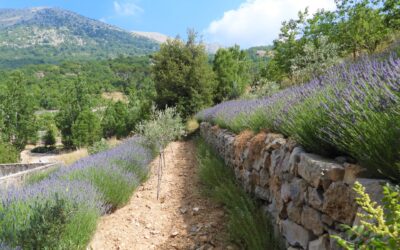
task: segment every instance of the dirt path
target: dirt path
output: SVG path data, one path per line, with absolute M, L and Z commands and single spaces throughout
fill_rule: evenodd
M 135 250 L 162 249 L 197 249 L 201 250 L 212 249 L 237 249 L 226 242 L 227 236 L 224 224 L 227 218 L 222 208 L 199 194 L 200 187 L 196 172 L 195 148 L 193 142 L 188 141 L 184 142 L 173 142 L 166 149 L 166 157 L 167 167 L 164 172 L 161 190 L 161 200 L 156 200 L 157 180 L 156 172 L 158 162 L 158 158 L 153 161 L 151 175 L 148 181 L 140 186 L 127 205 L 111 214 L 102 218 L 98 226 L 98 230 L 88 248 L 89 249 L 131 249 Z

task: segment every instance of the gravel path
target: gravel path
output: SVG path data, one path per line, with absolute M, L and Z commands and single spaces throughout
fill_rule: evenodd
M 229 245 L 225 228 L 226 216 L 222 207 L 204 197 L 199 193 L 201 189 L 197 174 L 194 143 L 190 141 L 172 142 L 167 148 L 165 155 L 167 164 L 162 180 L 160 200 L 156 200 L 157 180 L 156 172 L 158 163 L 158 158 L 153 161 L 150 178 L 136 191 L 127 205 L 111 214 L 101 218 L 97 231 L 87 249 L 131 249 L 135 250 L 164 249 L 197 249 L 201 250 L 212 249 L 237 249 L 234 245 Z

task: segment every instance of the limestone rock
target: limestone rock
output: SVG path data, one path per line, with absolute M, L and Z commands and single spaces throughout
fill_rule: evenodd
M 343 179 L 344 175 L 344 168 L 339 164 L 333 161 L 325 159 L 317 155 L 305 153 L 300 155 L 300 162 L 298 165 L 298 174 L 301 176 L 313 186 L 316 187 L 320 186 L 321 180 L 326 179 L 333 181 L 339 181 Z
M 260 186 L 263 187 L 267 187 L 269 182 L 269 179 L 270 177 L 268 168 L 265 167 L 260 170 Z
M 309 245 L 308 249 L 311 250 L 329 250 L 330 248 L 329 236 L 330 235 L 326 234 L 319 237 L 319 238 L 315 240 L 310 242 Z
M 260 187 L 261 186 L 256 186 L 255 189 L 255 196 L 259 199 L 261 199 L 267 201 L 270 199 L 270 195 L 268 189 Z
M 267 134 L 265 141 L 266 146 L 266 150 L 274 150 L 279 148 L 286 143 L 286 141 L 283 136 L 284 135 L 278 134 L 268 133 L 270 134 Z
M 294 178 L 290 183 L 290 200 L 294 202 L 295 205 L 299 205 L 303 203 L 305 199 L 307 188 L 308 186 L 306 182 L 302 179 L 298 178 Z
M 300 246 L 304 249 L 307 249 L 310 240 L 312 240 L 312 233 L 306 229 L 299 225 L 289 220 L 285 220 L 281 222 L 281 230 L 283 235 L 291 246 Z
M 264 152 L 262 155 L 262 157 L 260 157 L 254 161 L 252 165 L 252 169 L 254 169 L 258 171 L 263 167 L 266 160 L 269 155 L 269 153 L 268 152 Z
M 316 210 L 308 206 L 304 206 L 302 211 L 301 220 L 303 226 L 308 229 L 312 231 L 316 235 L 322 235 L 324 230 L 323 225 L 321 219 L 321 214 Z
M 323 195 L 315 188 L 310 187 L 308 188 L 307 197 L 307 203 L 313 207 L 314 208 L 320 210 L 322 209 L 323 201 Z
M 269 168 L 270 170 L 270 175 L 276 175 L 277 170 L 278 166 L 282 159 L 281 151 L 277 149 L 277 150 L 272 151 L 271 156 L 271 163 Z
M 364 169 L 358 165 L 346 163 L 344 165 L 345 171 L 344 178 L 344 182 L 349 185 L 353 185 L 355 182 L 357 178 L 360 173 L 365 171 L 365 169 Z
M 329 226 L 332 226 L 333 224 L 333 219 L 328 216 L 329 215 L 322 214 L 321 217 L 321 221 Z
M 299 224 L 301 224 L 301 218 L 302 210 L 302 206 L 296 206 L 293 202 L 289 202 L 287 206 L 287 214 L 289 219 Z
M 322 211 L 335 220 L 346 224 L 351 225 L 355 216 L 357 209 L 357 205 L 355 201 L 354 202 L 355 197 L 355 193 L 352 189 L 342 182 L 333 182 L 328 189 L 324 194 L 324 200 L 323 204 Z
M 290 184 L 288 182 L 284 182 L 281 187 L 281 199 L 286 203 L 290 201 L 291 199 L 291 192 L 290 188 L 291 188 Z
M 298 164 L 300 161 L 301 154 L 305 153 L 303 148 L 301 147 L 295 147 L 292 152 L 289 159 L 289 172 L 295 175 L 297 175 L 298 171 Z

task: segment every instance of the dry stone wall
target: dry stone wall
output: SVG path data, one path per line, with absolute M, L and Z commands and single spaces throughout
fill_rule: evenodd
M 340 157 L 335 160 L 326 159 L 317 155 L 305 152 L 301 146 L 279 134 L 265 133 L 254 135 L 250 132 L 243 132 L 239 136 L 228 131 L 206 123 L 202 123 L 200 128 L 202 136 L 210 146 L 214 148 L 223 159 L 227 165 L 233 168 L 237 179 L 243 186 L 246 191 L 262 202 L 265 211 L 273 221 L 276 230 L 283 237 L 288 249 L 308 249 L 313 250 L 340 249 L 329 235 L 342 234 L 340 224 L 354 225 L 358 208 L 354 201 L 355 195 L 352 186 L 356 180 L 360 182 L 366 187 L 367 191 L 374 194 L 373 198 L 378 199 L 382 184 L 385 180 L 362 179 L 357 177 L 362 170 L 359 166 L 346 162 L 346 158 Z

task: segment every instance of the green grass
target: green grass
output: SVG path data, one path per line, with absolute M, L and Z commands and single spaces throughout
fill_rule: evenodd
M 217 202 L 224 205 L 229 216 L 228 229 L 232 241 L 244 248 L 253 250 L 264 249 L 281 249 L 281 246 L 274 234 L 272 225 L 265 215 L 253 200 L 236 184 L 234 175 L 231 169 L 224 165 L 223 161 L 216 155 L 201 138 L 196 141 L 197 154 L 199 167 L 199 177 L 204 186 L 203 192 L 205 196 L 210 197 Z
M 46 179 L 53 173 L 57 170 L 58 170 L 58 167 L 54 168 L 38 172 L 36 172 L 29 176 L 28 177 L 25 181 L 25 185 L 31 185 L 39 182 L 45 179 Z

